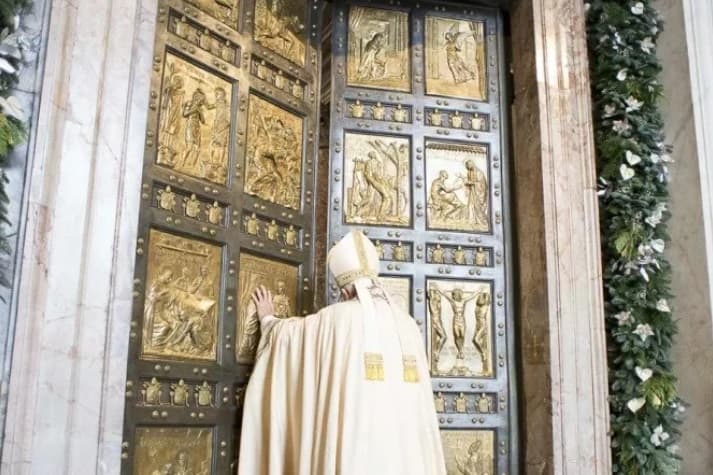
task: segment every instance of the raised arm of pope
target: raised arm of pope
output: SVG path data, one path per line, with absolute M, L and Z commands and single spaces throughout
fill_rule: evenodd
M 324 308 L 312 316 L 275 319 L 271 293 L 264 288 L 257 289 L 253 296 L 262 330 L 255 366 L 246 392 L 238 471 L 239 475 L 404 475 L 446 475 L 423 339 L 412 317 L 395 306 L 378 278 L 379 260 L 375 247 L 361 232 L 352 231 L 333 247 L 327 258 L 329 268 L 342 292 L 342 301 Z

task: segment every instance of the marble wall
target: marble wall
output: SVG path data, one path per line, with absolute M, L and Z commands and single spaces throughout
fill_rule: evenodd
M 25 197 L 29 191 L 26 186 L 27 176 L 36 138 L 36 132 L 30 120 L 27 140 L 9 155 L 8 164 L 3 170 L 8 178 L 6 189 L 9 198 L 8 217 L 10 223 L 1 225 L 2 231 L 8 238 L 11 249 L 10 257 L 2 256 L 2 264 L 10 281 L 15 283 L 13 288 L 0 288 L 0 389 L 0 429 L 4 432 L 11 361 L 17 316 L 16 307 L 17 291 L 20 274 L 18 270 L 21 257 L 21 249 L 24 242 L 25 220 L 24 208 L 26 203 Z M 12 95 L 20 101 L 26 116 L 36 118 L 39 108 L 39 95 L 42 85 L 42 74 L 46 42 L 42 34 L 49 19 L 49 0 L 37 0 L 32 3 L 32 8 L 23 14 L 21 28 L 32 46 L 26 53 L 24 65 L 20 73 L 19 81 Z M 2 442 L 2 433 L 0 433 L 0 445 Z
M 710 148 L 706 154 L 705 142 L 713 139 L 704 123 L 706 111 L 693 111 L 711 104 L 710 92 L 713 82 L 713 69 L 706 72 L 700 83 L 690 81 L 705 65 L 704 60 L 713 65 L 713 60 L 697 57 L 700 53 L 710 56 L 710 45 L 713 40 L 713 7 L 707 2 L 672 0 L 657 0 L 656 5 L 665 20 L 665 28 L 659 41 L 658 54 L 663 64 L 662 79 L 665 91 L 663 110 L 667 142 L 674 146 L 670 188 L 672 217 L 669 226 L 671 242 L 666 252 L 673 269 L 674 314 L 679 321 L 679 332 L 673 354 L 681 395 L 690 405 L 682 430 L 681 451 L 683 458 L 683 473 L 693 475 L 709 473 L 713 464 L 713 398 L 713 377 L 710 370 L 713 360 L 713 321 L 711 317 L 711 251 L 710 216 L 713 200 L 707 183 L 706 168 L 713 159 Z M 684 15 L 685 2 L 690 6 L 687 19 Z M 707 112 L 709 124 L 713 118 L 711 107 Z M 703 31 L 693 22 L 699 22 L 707 28 Z M 692 30 L 696 31 L 703 36 L 691 36 Z M 697 137 L 697 126 L 701 129 Z
M 154 0 L 52 0 L 40 107 L 35 120 L 36 134 L 26 207 L 27 219 L 17 303 L 17 320 L 9 391 L 8 410 L 1 473 L 18 474 L 110 474 L 119 473 L 125 376 L 137 221 L 156 4 Z

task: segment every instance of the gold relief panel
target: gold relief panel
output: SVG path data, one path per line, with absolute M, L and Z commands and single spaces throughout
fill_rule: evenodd
M 303 120 L 302 118 L 255 95 L 250 95 L 249 101 L 247 146 L 244 191 L 261 199 L 293 209 L 299 209 L 301 188 Z
M 285 73 L 282 69 L 259 57 L 253 56 L 251 62 L 251 74 L 256 77 L 271 84 L 278 89 L 291 95 L 300 100 L 304 100 L 304 94 L 307 87 L 306 83 L 289 74 Z
M 492 248 L 488 247 L 479 247 L 456 245 L 443 245 L 440 243 L 429 243 L 427 246 L 427 262 L 431 264 L 441 264 L 464 265 L 480 267 L 492 267 Z
M 217 312 L 220 291 L 221 247 L 151 229 L 149 236 L 148 266 L 146 280 L 146 289 L 143 319 L 142 358 L 173 358 L 214 361 L 216 357 Z
M 490 193 L 488 175 L 488 148 L 483 145 L 471 145 L 452 143 L 428 142 L 426 148 L 426 172 L 428 201 L 427 228 L 469 232 L 490 232 Z
M 187 175 L 222 185 L 226 183 L 231 115 L 232 87 L 229 82 L 168 52 L 166 58 L 162 81 L 160 104 L 157 164 Z
M 495 468 L 495 431 L 487 430 L 441 430 L 441 437 L 446 463 L 446 474 L 451 475 L 493 475 Z
M 240 58 L 238 46 L 229 40 L 214 33 L 209 29 L 181 15 L 182 14 L 172 9 L 171 10 L 168 26 L 169 31 L 179 37 L 205 51 L 217 58 L 232 64 L 238 63 Z
M 254 34 L 255 41 L 262 46 L 278 54 L 288 60 L 302 67 L 305 67 L 306 43 L 305 39 L 306 7 L 306 2 L 299 0 L 256 0 L 254 19 L 255 23 Z
M 213 431 L 209 428 L 179 428 L 157 427 L 139 427 L 136 431 L 136 443 L 134 461 L 134 474 L 139 475 L 183 474 L 200 475 L 210 475 L 212 471 Z
M 228 26 L 236 30 L 238 29 L 239 9 L 239 0 L 185 0 L 189 3 L 193 5 L 200 10 L 205 12 L 224 23 Z
M 270 241 L 285 246 L 281 251 L 289 255 L 293 253 L 290 248 L 300 248 L 302 240 L 301 237 L 302 232 L 301 229 L 292 224 L 290 224 L 267 217 L 259 216 L 255 213 L 245 212 L 243 216 L 243 229 L 245 233 L 255 237 L 261 238 L 263 242 Z M 287 219 L 292 218 L 290 214 Z
M 381 276 L 380 279 L 384 286 L 391 296 L 395 305 L 396 305 L 406 313 L 411 314 L 410 307 L 411 309 L 411 278 L 403 277 Z
M 256 308 L 251 298 L 252 294 L 257 287 L 263 285 L 273 293 L 275 316 L 279 318 L 285 318 L 298 315 L 297 301 L 298 283 L 298 267 L 271 259 L 260 257 L 245 253 L 241 253 L 239 265 L 238 302 L 238 309 L 236 359 L 240 364 L 248 364 L 253 363 L 260 335 Z
M 426 55 L 425 59 L 426 83 L 426 93 L 432 95 L 448 96 L 483 101 L 487 99 L 487 79 L 485 53 L 485 24 L 481 21 L 469 21 L 431 16 L 427 16 L 425 24 L 425 37 Z
M 180 214 L 188 218 L 198 221 L 214 225 L 225 226 L 226 209 L 228 206 L 215 200 L 210 200 L 196 194 L 167 185 L 159 183 L 154 183 L 152 205 L 163 210 L 176 214 Z M 206 232 L 209 228 L 203 228 Z
M 346 223 L 397 226 L 409 226 L 411 221 L 410 206 L 411 199 L 410 174 L 410 140 L 404 137 L 346 133 L 345 137 L 344 190 L 344 211 Z
M 411 88 L 411 72 L 409 56 L 409 13 L 390 10 L 352 6 L 349 12 L 347 79 L 348 86 L 384 89 L 409 92 Z
M 404 262 L 412 262 L 413 258 L 413 243 L 400 241 L 386 241 L 377 239 L 372 241 L 377 251 L 379 259 L 383 261 Z M 389 264 L 389 270 L 393 269 L 394 264 Z
M 427 283 L 427 294 L 430 335 L 429 357 L 431 364 L 431 373 L 433 377 L 492 377 L 492 297 L 491 286 L 488 282 L 429 279 Z

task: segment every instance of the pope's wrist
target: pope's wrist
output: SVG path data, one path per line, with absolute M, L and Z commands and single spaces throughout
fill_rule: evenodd
M 279 320 L 273 314 L 269 314 L 259 319 L 261 330 L 263 333 L 265 329 L 277 320 Z

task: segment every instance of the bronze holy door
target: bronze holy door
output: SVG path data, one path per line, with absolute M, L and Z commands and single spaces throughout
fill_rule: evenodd
M 168 473 L 233 473 L 239 442 L 239 408 L 253 359 L 259 328 L 249 296 L 256 285 L 267 285 L 275 295 L 279 315 L 304 314 L 313 309 L 313 230 L 320 63 L 321 3 L 316 1 L 244 0 L 159 0 L 145 155 L 127 377 L 122 472 L 149 475 Z
M 122 472 L 151 475 L 166 473 L 234 473 L 239 443 L 240 407 L 258 336 L 258 324 L 249 296 L 256 285 L 268 285 L 276 296 L 276 312 L 283 316 L 312 312 L 323 269 L 315 269 L 316 228 L 325 226 L 330 245 L 352 228 L 362 229 L 381 250 L 382 276 L 400 303 L 409 309 L 423 329 L 450 474 L 516 473 L 514 395 L 507 170 L 503 83 L 503 31 L 498 10 L 433 2 L 323 2 L 316 0 L 159 0 L 143 177 L 127 377 Z M 318 170 L 320 92 L 331 88 L 328 134 L 322 145 L 325 159 Z M 321 50 L 322 12 L 330 8 L 331 48 L 323 63 Z M 329 166 L 328 188 L 316 189 L 317 175 Z M 329 194 L 327 207 L 314 211 L 321 194 Z M 328 287 L 327 300 L 337 299 L 336 288 Z M 330 64 L 330 74 L 322 79 L 322 64 Z
M 429 360 L 448 473 L 458 475 L 516 473 L 512 292 L 507 197 L 507 136 L 502 126 L 505 121 L 503 22 L 498 10 L 439 2 L 370 2 L 338 1 L 332 16 L 331 70 L 329 241 L 333 243 L 354 227 L 366 233 L 380 252 L 382 278 L 400 303 L 413 314 L 422 330 Z M 337 287 L 330 283 L 329 301 L 338 299 Z

